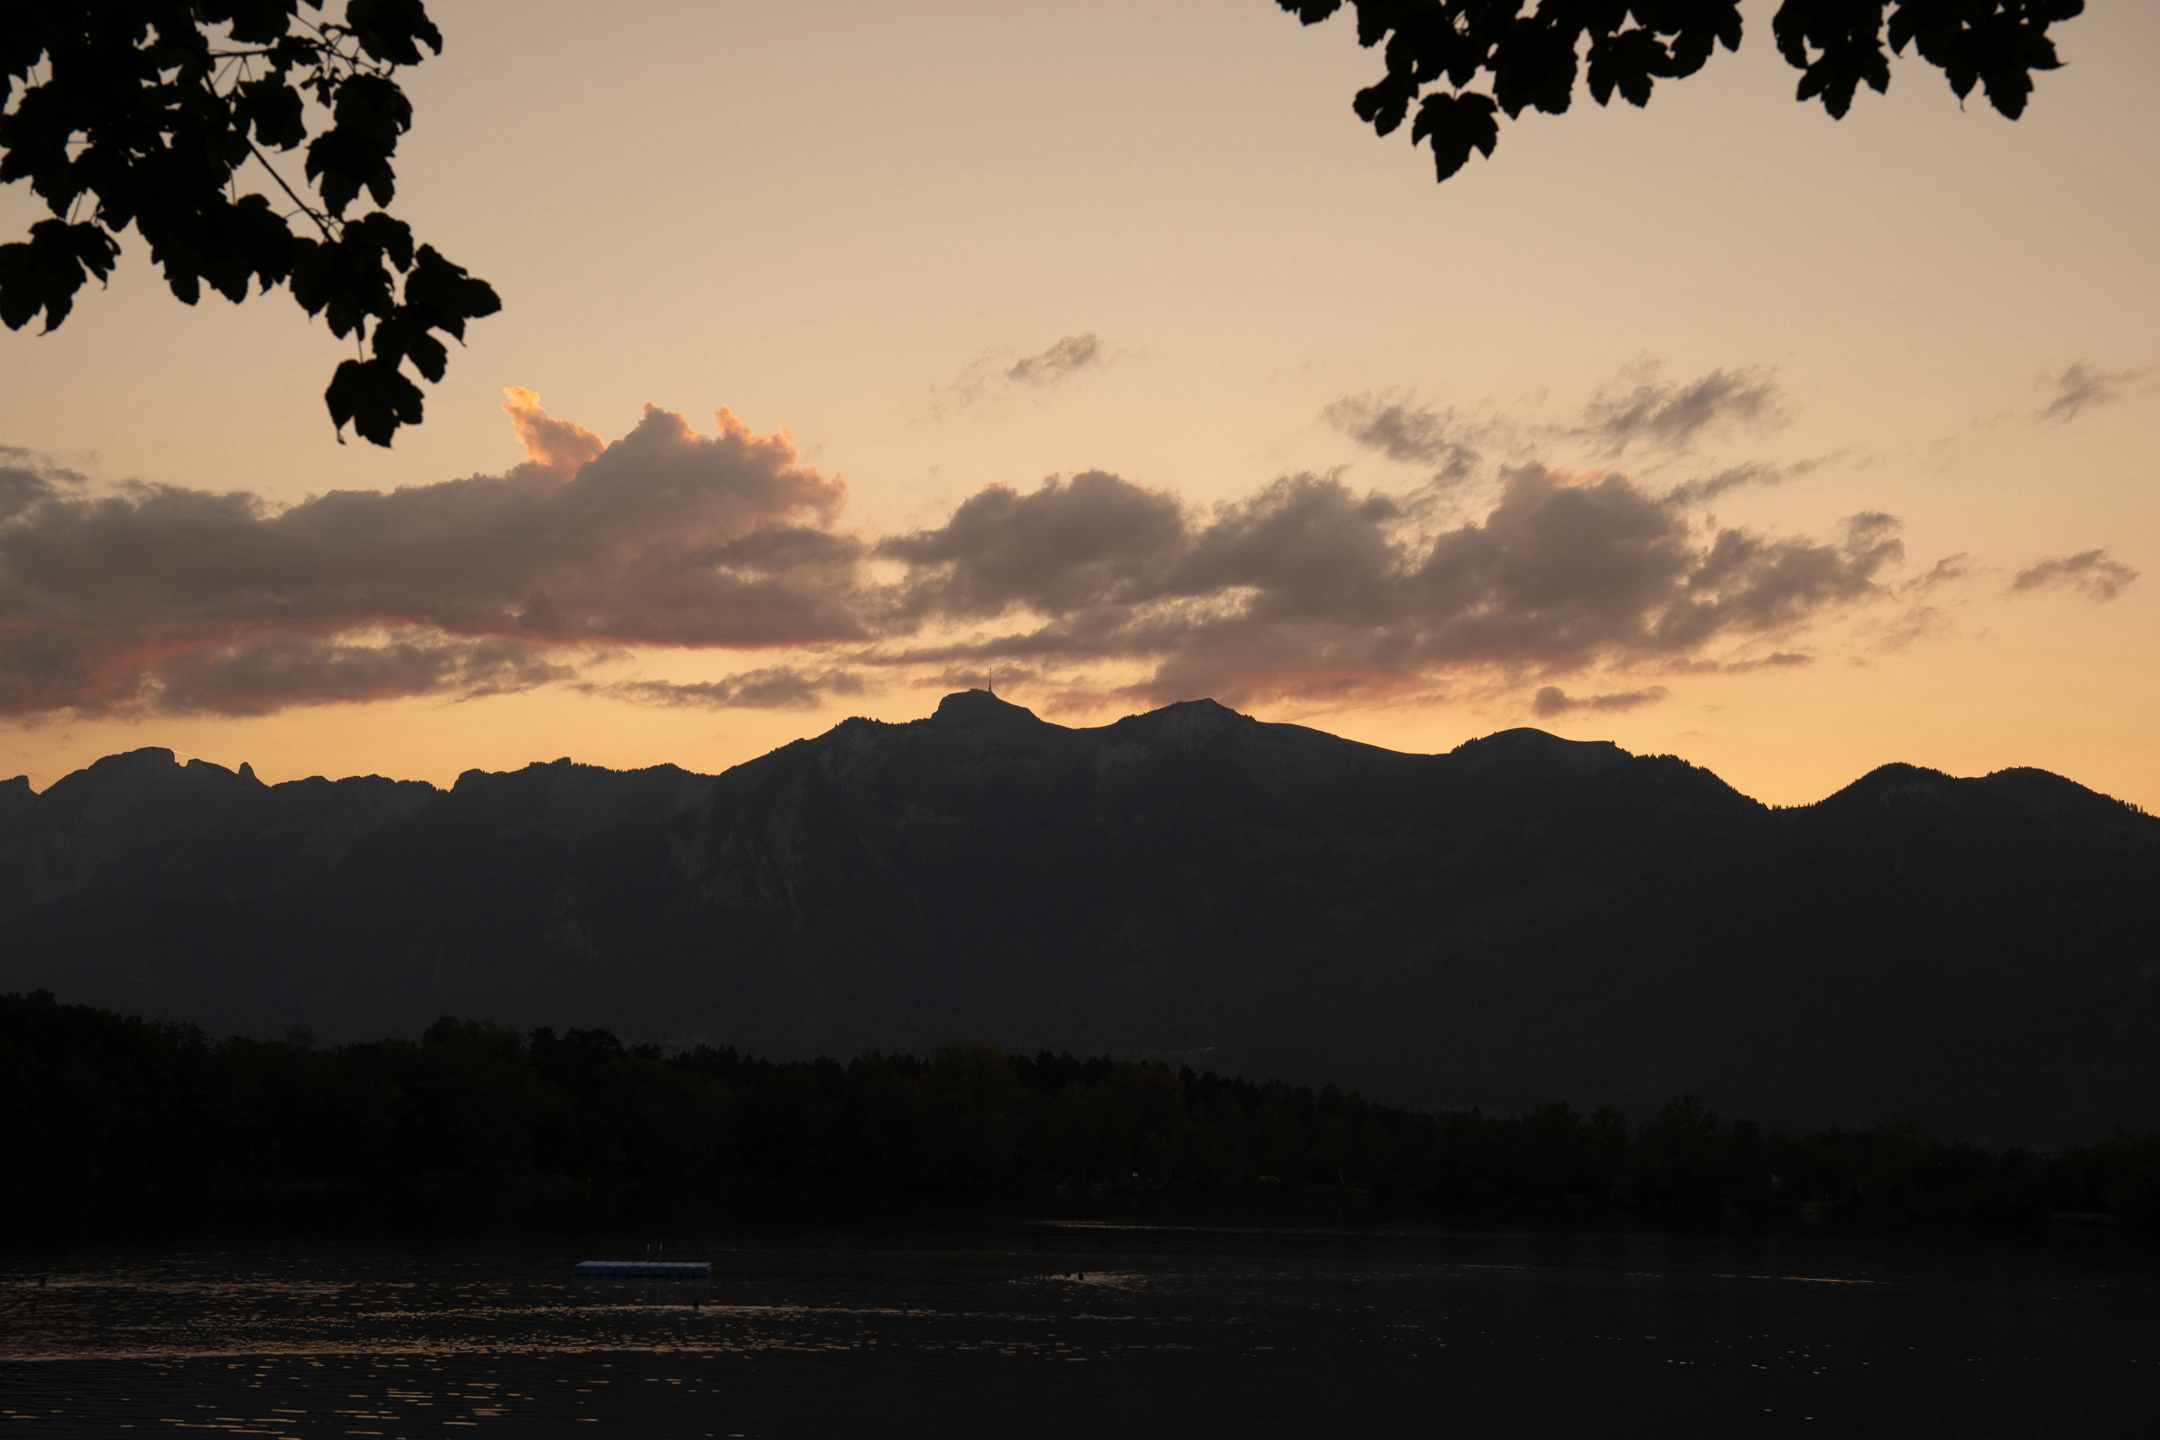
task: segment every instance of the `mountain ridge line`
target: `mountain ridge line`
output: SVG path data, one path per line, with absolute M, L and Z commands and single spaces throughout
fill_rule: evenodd
M 416 1033 L 446 1012 L 518 1025 L 582 1024 L 676 1044 L 718 1038 L 777 1057 L 922 1049 L 961 1034 L 1025 1052 L 1209 1053 L 1244 1071 L 1337 1081 L 1396 1104 L 1513 1109 L 1556 1096 L 1638 1110 L 1685 1091 L 1768 1124 L 1868 1124 L 1910 1116 L 1982 1143 L 2064 1143 L 2160 1119 L 2160 820 L 2049 772 L 2020 767 L 1966 780 L 1903 763 L 1881 766 L 1810 806 L 1769 807 L 1687 761 L 1515 728 L 1431 756 L 1396 752 L 1194 701 L 1078 730 L 973 690 L 906 724 L 853 719 L 712 776 L 665 765 L 623 772 L 562 760 L 460 775 L 450 788 L 369 776 L 275 784 L 151 746 L 99 761 L 45 789 L 0 785 L 0 990 L 49 988 L 66 1000 L 263 1036 L 301 1025 L 327 1038 Z

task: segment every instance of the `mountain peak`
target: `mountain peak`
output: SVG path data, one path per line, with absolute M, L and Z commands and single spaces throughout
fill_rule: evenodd
M 104 757 L 87 766 L 87 772 L 104 776 L 131 774 L 160 774 L 181 768 L 175 752 L 167 747 L 149 746 Z
M 976 688 L 950 694 L 942 699 L 933 718 L 940 722 L 977 722 L 993 718 L 1014 719 L 1023 718 L 1036 723 L 1043 723 L 1031 710 L 1004 700 L 988 690 Z
M 1190 747 L 1233 732 L 1238 725 L 1258 728 L 1258 722 L 1208 697 L 1173 703 L 1156 710 L 1119 722 L 1121 727 L 1136 726 L 1157 741 L 1176 743 Z
M 1628 758 L 1628 753 L 1612 741 L 1573 741 L 1533 727 L 1517 727 L 1463 742 L 1450 754 L 1487 762 L 1516 763 L 1528 759 L 1557 764 L 1565 774 L 1582 774 Z

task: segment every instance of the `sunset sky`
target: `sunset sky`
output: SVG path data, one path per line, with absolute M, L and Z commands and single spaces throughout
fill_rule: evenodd
M 1504 123 L 1498 151 L 1437 186 L 1425 151 L 1361 125 L 1349 99 L 1380 72 L 1344 17 L 1307 30 L 1266 0 L 584 5 L 430 3 L 447 49 L 404 77 L 418 117 L 400 152 L 397 213 L 503 296 L 392 450 L 335 441 L 320 394 L 344 348 L 283 295 L 178 305 L 136 245 L 58 332 L 0 336 L 0 768 L 42 786 L 106 753 L 155 744 L 276 779 L 372 772 L 435 781 L 552 758 L 715 771 L 856 714 L 904 721 L 981 682 L 1063 724 L 1093 724 L 1191 697 L 1416 752 L 1520 724 L 1688 758 L 1768 802 L 1810 802 L 1892 759 L 1968 774 L 2029 764 L 2160 810 L 2160 5 L 2108 0 L 2056 31 L 2065 62 L 2013 124 L 1910 59 L 1841 123 L 1796 102 L 1763 5 L 1748 5 L 1746 43 L 1650 103 Z M 20 184 L 0 192 L 7 239 L 40 213 Z

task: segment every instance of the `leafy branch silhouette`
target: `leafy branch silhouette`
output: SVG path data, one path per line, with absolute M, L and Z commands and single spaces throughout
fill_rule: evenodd
M 1735 52 L 1743 38 L 1739 0 L 1496 0 L 1351 0 L 1361 47 L 1381 47 L 1387 73 L 1355 96 L 1354 111 L 1383 137 L 1398 129 L 1416 104 L 1410 141 L 1428 143 L 1441 182 L 1461 171 L 1473 150 L 1490 157 L 1498 141 L 1498 113 L 1517 120 L 1525 109 L 1565 114 L 1585 67 L 1590 95 L 1603 107 L 1616 93 L 1638 108 L 1647 105 L 1657 80 L 1692 76 L 1722 47 Z M 1771 23 L 1780 54 L 1802 72 L 1797 99 L 1818 99 L 1834 119 L 1847 114 L 1860 83 L 1885 93 L 1893 55 L 1909 48 L 1942 71 L 1961 102 L 1979 85 L 1994 108 L 2013 120 L 2022 115 L 2033 89 L 2032 72 L 2060 67 L 2048 27 L 2082 14 L 2084 0 L 1785 0 Z M 1276 0 L 1305 25 L 1319 24 L 1343 8 L 1345 0 Z
M 386 447 L 400 426 L 421 423 L 424 397 L 403 366 L 439 383 L 448 363 L 444 336 L 463 341 L 466 323 L 501 309 L 493 288 L 423 243 L 386 209 L 396 193 L 392 159 L 414 113 L 394 74 L 443 46 L 421 0 L 349 0 L 341 20 L 327 19 L 318 0 L 29 0 L 8 5 L 0 36 L 0 184 L 27 179 L 53 216 L 32 224 L 27 241 L 0 245 L 0 320 L 19 330 L 42 311 L 46 333 L 63 324 L 88 278 L 105 282 L 120 256 L 119 237 L 132 223 L 175 297 L 193 306 L 206 285 L 236 303 L 279 286 L 357 351 L 338 366 L 324 396 L 342 444 L 344 425 Z M 271 161 L 304 147 L 303 180 L 296 186 Z M 282 201 L 240 187 L 251 165 L 267 176 Z M 349 215 L 364 191 L 375 208 Z

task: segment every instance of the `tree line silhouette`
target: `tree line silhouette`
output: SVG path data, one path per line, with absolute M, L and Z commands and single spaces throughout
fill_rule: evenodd
M 467 1217 L 515 1216 L 514 1197 L 661 1196 L 711 1208 L 748 1200 L 1068 1203 L 1079 1197 L 1161 1194 L 1180 1202 L 1359 1203 L 1403 1213 L 1518 1220 L 1626 1211 L 1658 1217 L 1826 1212 L 1892 1222 L 2027 1226 L 2068 1218 L 2160 1228 L 2160 1134 L 2126 1136 L 2046 1154 L 1942 1142 L 1914 1123 L 1790 1136 L 1715 1115 L 1693 1096 L 1678 1097 L 1646 1122 L 1553 1102 L 1521 1116 L 1397 1109 L 1337 1091 L 1204 1074 L 1154 1061 L 1011 1055 L 985 1044 L 948 1043 L 923 1058 L 869 1053 L 849 1061 L 772 1062 L 705 1045 L 673 1055 L 596 1030 L 530 1032 L 445 1016 L 420 1038 L 317 1047 L 309 1038 L 212 1040 L 196 1028 L 59 1003 L 42 991 L 0 997 L 0 1214 L 57 1221 L 126 1214 L 247 1225 L 265 1194 L 301 1199 L 277 1213 L 307 1219 L 309 1197 L 396 1192 L 463 1195 Z

